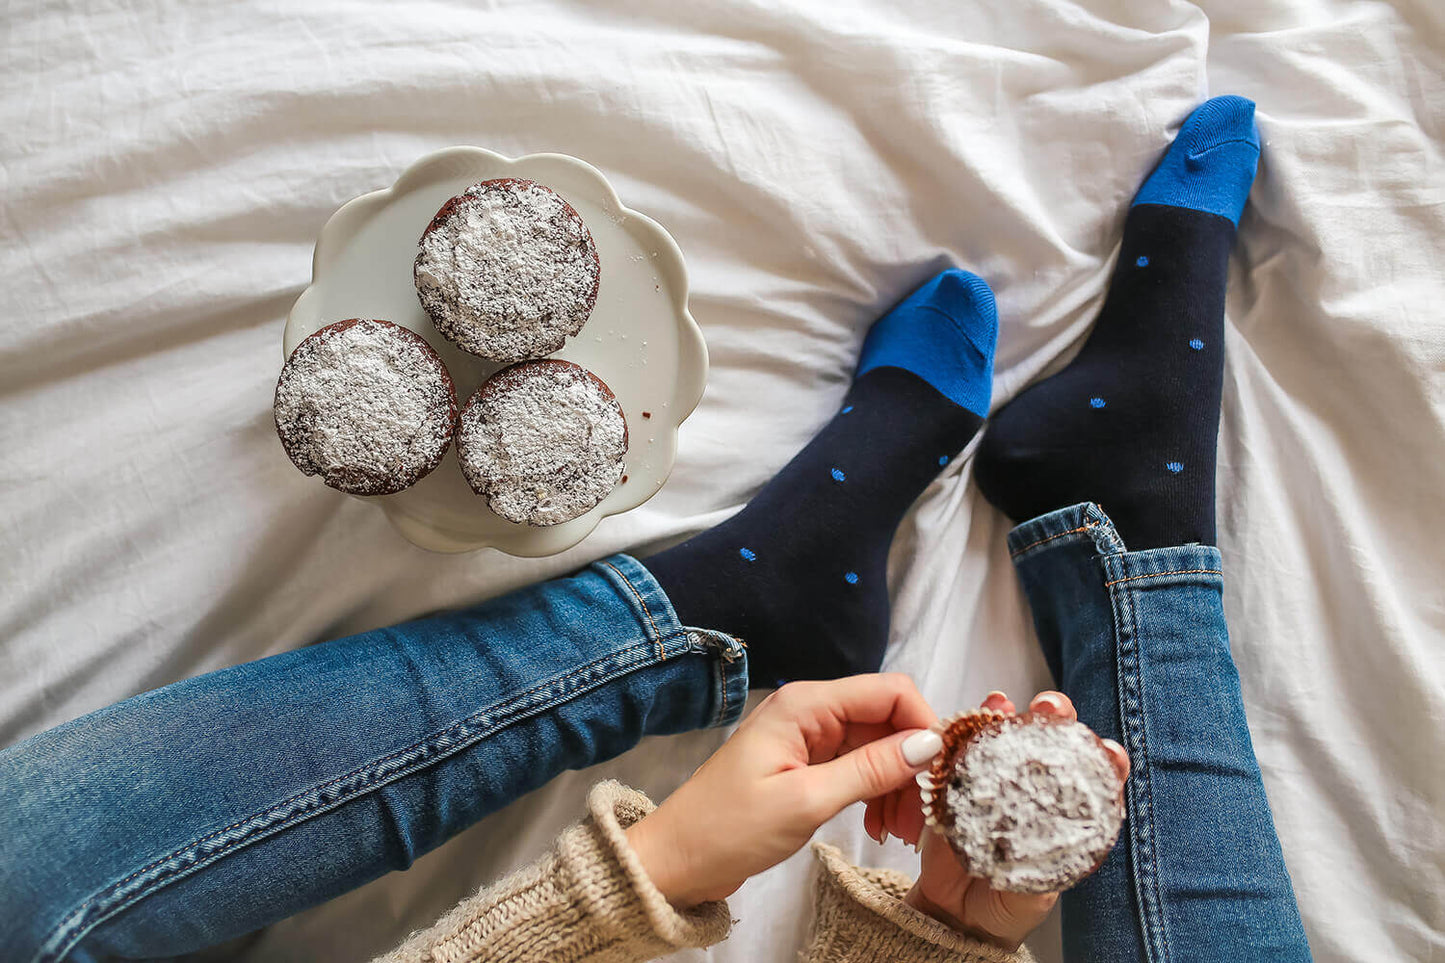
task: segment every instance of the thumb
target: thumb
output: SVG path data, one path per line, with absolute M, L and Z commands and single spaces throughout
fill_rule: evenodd
M 815 798 L 829 809 L 830 817 L 852 803 L 875 798 L 905 786 L 925 767 L 942 747 L 940 736 L 928 730 L 917 729 L 898 732 L 859 747 L 826 763 L 808 767 L 809 780 L 815 780 Z

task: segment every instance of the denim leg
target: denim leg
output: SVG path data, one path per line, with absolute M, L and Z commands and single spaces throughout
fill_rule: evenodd
M 644 737 L 730 723 L 741 714 L 748 687 L 742 645 L 721 633 L 684 628 L 651 573 L 629 556 L 614 556 L 582 571 L 480 605 L 236 666 L 149 692 L 36 736 L 0 754 L 0 960 L 36 961 L 163 957 L 189 952 L 252 931 L 397 869 L 557 774 L 615 757 Z
M 1106 515 L 1094 504 L 1082 504 L 1033 519 L 1010 533 L 1010 546 L 1050 669 L 1061 688 L 1076 704 L 1081 721 L 1127 747 L 1131 762 L 1125 831 L 1102 868 L 1062 898 L 1065 958 L 1070 961 L 1184 963 L 1309 961 L 1309 950 L 1254 755 L 1224 617 L 1220 555 L 1216 548 L 1197 544 L 1129 553 Z

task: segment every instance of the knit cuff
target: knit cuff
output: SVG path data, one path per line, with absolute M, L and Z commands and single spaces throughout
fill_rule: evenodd
M 849 864 L 837 848 L 816 842 L 812 848 L 821 866 L 815 886 L 813 922 L 808 945 L 801 958 L 806 963 L 848 963 L 878 960 L 907 960 L 911 963 L 1033 963 L 1027 949 L 1012 952 L 971 939 L 907 905 L 903 900 L 913 881 L 896 871 L 861 869 Z
M 568 889 L 586 914 L 627 944 L 626 950 L 640 960 L 681 948 L 709 946 L 726 938 L 732 923 L 726 901 L 705 902 L 682 912 L 673 907 L 654 884 L 625 836 L 625 829 L 656 809 L 645 794 L 610 779 L 593 787 L 588 796 L 589 821 L 568 831 L 558 841 L 559 866 L 569 878 Z

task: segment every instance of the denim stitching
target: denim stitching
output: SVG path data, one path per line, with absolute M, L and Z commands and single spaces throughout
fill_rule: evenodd
M 1180 570 L 1130 576 L 1106 581 L 1105 587 L 1139 580 L 1181 575 L 1204 574 L 1223 575 L 1222 571 L 1211 569 L 1194 569 L 1192 570 Z
M 718 659 L 716 663 L 717 669 L 720 673 L 721 691 L 722 696 L 720 713 L 714 725 L 727 718 L 730 700 L 728 677 L 728 665 L 723 659 Z
M 625 657 L 637 649 L 651 648 L 651 642 L 633 644 L 545 680 L 524 691 L 498 701 L 411 744 L 358 766 L 350 771 L 302 791 L 234 823 L 196 839 L 155 860 L 86 900 L 51 931 L 47 944 L 66 929 L 80 927 L 87 912 L 100 906 L 99 917 L 65 940 L 58 955 L 41 954 L 37 961 L 61 960 L 86 932 L 176 879 L 215 862 L 251 842 L 262 839 L 320 813 L 328 811 L 470 747 L 498 731 L 632 671 L 638 665 Z M 316 802 L 308 804 L 270 824 L 256 827 L 216 851 L 163 874 L 137 892 L 121 899 L 115 907 L 105 907 L 107 895 L 164 863 L 181 858 L 214 839 L 255 820 L 275 814 L 306 796 L 317 796 Z M 380 775 L 374 771 L 366 782 L 335 798 L 326 798 L 327 790 L 394 759 L 436 743 L 455 732 L 462 732 L 461 739 L 451 745 L 441 744 L 396 772 L 385 776 L 385 782 L 373 781 Z M 469 727 L 487 715 L 499 714 L 549 686 L 560 686 L 558 694 L 510 715 L 500 725 L 468 733 Z M 616 672 L 608 672 L 589 683 L 573 684 L 589 670 L 609 661 L 616 661 Z
M 1099 523 L 1089 522 L 1082 526 L 1042 538 L 1021 547 L 1011 552 L 1011 558 L 1015 558 L 1030 549 L 1061 537 L 1086 532 L 1095 527 Z
M 1129 781 L 1135 806 L 1130 831 L 1131 849 L 1138 877 L 1136 885 L 1147 959 L 1152 963 L 1166 963 L 1169 957 L 1162 916 L 1162 896 L 1159 889 L 1157 827 L 1153 818 L 1152 789 L 1144 724 L 1138 615 L 1133 591 L 1110 592 L 1118 623 L 1120 645 L 1117 653 L 1121 702 L 1121 725 L 1125 739 L 1137 753 L 1140 765 Z M 1127 613 L 1117 604 L 1122 600 L 1127 607 Z
M 666 657 L 661 639 L 661 633 L 644 598 L 631 581 L 621 571 L 608 561 L 604 560 L 600 564 L 604 565 L 615 573 L 629 589 L 641 607 L 646 618 L 651 627 L 653 638 L 657 640 L 657 651 L 659 659 L 665 661 Z

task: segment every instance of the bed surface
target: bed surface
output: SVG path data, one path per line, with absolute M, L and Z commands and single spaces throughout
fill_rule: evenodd
M 1266 148 L 1231 270 L 1218 507 L 1229 617 L 1254 739 L 1317 960 L 1445 960 L 1445 12 L 1431 1 L 1204 4 L 1042 0 L 1013 3 L 616 3 L 364 3 L 64 4 L 22 0 L 7 7 L 0 51 L 0 744 L 179 678 L 506 591 L 622 549 L 643 552 L 726 518 L 804 443 L 837 406 L 868 323 L 930 273 L 955 262 L 984 276 L 997 292 L 1002 323 L 994 406 L 1004 403 L 1085 333 L 1101 301 L 1129 198 L 1192 105 L 1215 93 L 1254 98 Z M 713 365 L 707 394 L 682 432 L 676 473 L 656 498 L 553 559 L 432 555 L 401 541 L 377 510 L 295 473 L 274 436 L 270 409 L 285 311 L 309 279 L 311 247 L 324 220 L 346 199 L 386 185 L 419 155 L 450 144 L 572 153 L 603 169 L 625 202 L 664 223 L 684 250 Z M 1003 542 L 1008 523 L 981 500 L 961 459 L 924 495 L 896 539 L 890 572 L 896 612 L 887 668 L 913 673 L 940 713 L 970 705 L 993 687 L 1024 695 L 1047 681 Z M 581 809 L 586 786 L 612 776 L 664 796 L 724 737 L 711 732 L 649 741 L 616 762 L 561 778 L 401 872 L 271 929 L 243 948 L 248 960 L 354 961 L 385 949 L 484 882 L 535 857 Z M 807 924 L 807 854 L 746 885 L 733 901 L 734 937 L 679 959 L 771 963 L 791 961 Z M 913 871 L 912 852 L 867 841 L 855 809 L 821 831 L 856 860 Z M 1033 942 L 1042 961 L 1057 960 L 1056 925 Z

